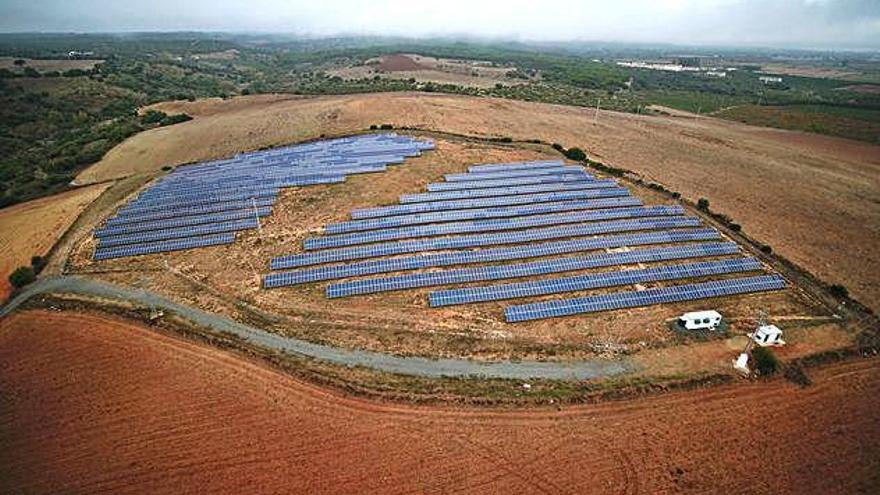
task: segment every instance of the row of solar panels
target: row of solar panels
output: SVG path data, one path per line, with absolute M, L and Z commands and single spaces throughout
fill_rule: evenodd
M 701 278 L 762 270 L 761 264 L 753 258 L 725 258 L 740 252 L 733 242 L 719 242 L 720 234 L 713 229 L 702 228 L 699 219 L 685 216 L 681 206 L 645 206 L 612 180 L 598 180 L 580 167 L 565 166 L 560 160 L 474 165 L 465 173 L 445 175 L 446 182 L 427 185 L 428 192 L 400 196 L 400 204 L 353 211 L 352 220 L 325 226 L 325 235 L 304 240 L 305 252 L 272 259 L 271 270 L 290 270 L 266 274 L 262 283 L 268 288 L 344 279 L 326 286 L 326 296 L 332 298 L 417 288 L 519 278 L 543 277 L 537 280 L 478 287 L 456 288 L 429 293 L 431 307 L 540 296 L 641 283 Z M 708 293 L 698 284 L 691 284 L 695 288 L 651 293 L 643 297 L 630 293 L 608 294 L 576 304 L 529 312 L 525 320 L 600 308 L 629 307 L 641 301 L 650 304 Z M 640 246 L 665 243 L 664 246 L 508 264 L 435 270 L 440 267 L 544 257 L 602 249 Z M 548 278 L 544 275 L 644 263 L 663 263 L 659 266 Z M 721 284 L 715 292 L 763 290 L 780 284 Z M 725 259 L 674 264 L 668 262 L 714 256 Z M 509 308 L 507 321 L 519 321 L 519 309 Z M 357 278 L 377 274 L 392 274 L 376 278 Z M 518 244 L 510 247 L 492 247 L 506 244 Z
M 179 167 L 117 211 L 116 215 L 95 231 L 97 246 L 94 259 L 98 260 L 208 246 L 232 242 L 234 232 L 256 228 L 260 218 L 269 215 L 279 192 L 284 187 L 340 183 L 350 174 L 382 172 L 388 163 L 401 163 L 406 157 L 418 155 L 422 150 L 433 149 L 433 142 L 389 134 L 352 137 L 239 155 L 233 158 Z

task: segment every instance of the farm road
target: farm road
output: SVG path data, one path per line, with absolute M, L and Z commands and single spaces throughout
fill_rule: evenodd
M 297 354 L 343 366 L 361 366 L 385 372 L 426 377 L 478 377 L 512 379 L 575 379 L 582 380 L 615 375 L 634 369 L 634 364 L 625 360 L 613 360 L 597 359 L 565 363 L 529 361 L 511 361 L 481 362 L 464 359 L 432 359 L 417 357 L 405 357 L 376 352 L 332 347 L 278 335 L 220 316 L 177 303 L 147 291 L 119 286 L 75 276 L 42 277 L 0 309 L 0 318 L 4 317 L 30 298 L 41 294 L 60 293 L 72 293 L 114 300 L 131 301 L 174 313 L 201 326 L 223 333 L 232 334 L 250 344 L 271 350 Z

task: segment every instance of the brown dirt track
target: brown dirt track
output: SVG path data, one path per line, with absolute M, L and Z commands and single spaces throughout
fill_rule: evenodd
M 692 199 L 708 197 L 714 210 L 732 216 L 750 234 L 830 283 L 844 283 L 857 298 L 876 309 L 880 308 L 880 287 L 874 275 L 880 271 L 880 259 L 876 254 L 880 239 L 880 146 L 811 134 L 754 127 L 708 118 L 659 117 L 603 112 L 598 125 L 593 125 L 593 111 L 589 109 L 486 98 L 400 93 L 307 98 L 265 95 L 224 101 L 170 102 L 156 106 L 168 112 L 185 112 L 197 117 L 194 121 L 141 133 L 112 150 L 100 163 L 82 173 L 78 180 L 88 182 L 157 169 L 163 165 L 229 155 L 235 152 L 316 137 L 322 133 L 347 133 L 380 123 L 482 136 L 510 136 L 521 139 L 539 138 L 569 146 L 580 145 L 600 161 L 639 172 Z
M 7 493 L 558 493 L 875 493 L 880 483 L 880 417 L 876 413 L 880 374 L 876 359 L 840 364 L 814 373 L 814 385 L 804 390 L 782 381 L 736 385 L 558 410 L 500 411 L 414 407 L 373 403 L 319 389 L 227 353 L 161 334 L 132 323 L 100 316 L 27 310 L 0 322 L 0 491 Z

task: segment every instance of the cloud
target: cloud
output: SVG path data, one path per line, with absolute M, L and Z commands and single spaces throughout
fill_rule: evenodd
M 834 48 L 849 47 L 880 49 L 880 0 L 619 0 L 615 1 L 529 0 L 486 1 L 482 0 L 445 0 L 441 2 L 415 2 L 411 0 L 327 0 L 323 1 L 277 0 L 224 1 L 214 0 L 123 2 L 104 0 L 51 0 L 39 2 L 16 0 L 0 0 L 4 15 L 0 22 L 0 31 L 105 31 L 200 30 L 246 32 L 276 32 L 319 35 L 359 34 L 413 36 L 464 35 L 539 41 L 579 40 L 734 45 L 769 45 Z

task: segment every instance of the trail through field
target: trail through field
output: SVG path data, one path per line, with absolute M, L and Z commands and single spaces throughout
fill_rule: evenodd
M 7 493 L 483 493 L 869 493 L 880 486 L 880 416 L 875 414 L 880 378 L 876 358 L 836 365 L 814 373 L 814 386 L 802 389 L 783 381 L 760 382 L 557 410 L 478 410 L 382 404 L 347 397 L 315 387 L 224 352 L 154 332 L 136 324 L 100 316 L 27 310 L 0 321 L 0 491 Z
M 264 331 L 224 317 L 174 302 L 156 294 L 142 290 L 113 285 L 95 280 L 72 276 L 43 277 L 29 286 L 0 310 L 0 318 L 8 316 L 25 301 L 40 294 L 71 293 L 133 303 L 174 313 L 196 324 L 214 331 L 234 335 L 248 343 L 273 352 L 280 351 L 313 358 L 344 366 L 361 366 L 392 373 L 429 377 L 455 376 L 460 377 L 477 376 L 512 379 L 542 378 L 547 379 L 588 379 L 614 375 L 633 370 L 634 366 L 624 359 L 612 360 L 598 358 L 571 362 L 511 361 L 480 362 L 466 359 L 406 357 L 385 353 L 353 349 L 346 349 L 313 343 Z

